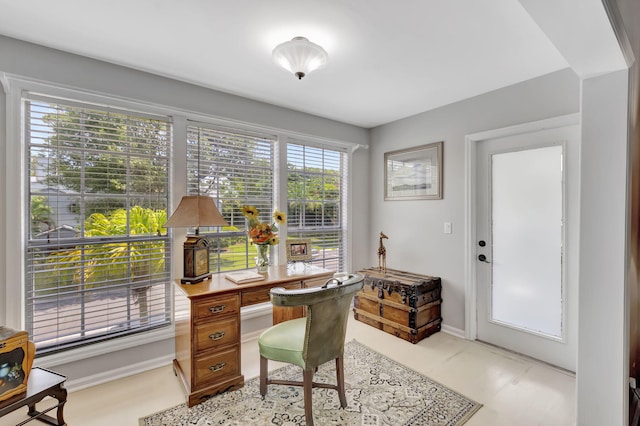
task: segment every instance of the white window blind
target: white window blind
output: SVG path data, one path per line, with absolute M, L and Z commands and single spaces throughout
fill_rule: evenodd
M 293 143 L 288 143 L 287 148 L 288 178 L 288 237 L 311 239 L 312 263 L 325 268 L 343 272 L 346 265 L 346 219 L 347 199 L 346 195 L 347 181 L 347 154 L 338 150 Z
M 161 226 L 166 222 L 172 125 L 166 117 L 156 117 L 105 107 L 26 94 L 24 102 L 24 127 L 27 151 L 29 221 L 26 250 L 26 323 L 30 336 L 36 343 L 39 355 L 169 325 L 171 321 L 171 291 L 169 270 L 170 242 Z
M 194 123 L 187 128 L 187 151 L 188 195 L 207 195 L 212 197 L 221 213 L 230 226 L 219 228 L 200 228 L 200 235 L 206 235 L 210 242 L 210 268 L 213 272 L 234 270 L 255 267 L 255 248 L 249 245 L 246 230 L 246 221 L 241 210 L 243 205 L 253 205 L 259 210 L 261 222 L 271 220 L 274 206 L 274 158 L 275 136 L 206 126 L 200 123 Z

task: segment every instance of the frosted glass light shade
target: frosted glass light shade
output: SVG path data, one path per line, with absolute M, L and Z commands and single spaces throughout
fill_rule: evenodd
M 229 226 L 216 207 L 212 198 L 207 196 L 183 196 L 177 208 L 165 224 L 164 227 L 168 228 L 177 227 L 223 226 Z
M 311 42 L 306 37 L 294 37 L 292 40 L 282 43 L 275 47 L 272 53 L 273 60 L 279 65 L 291 72 L 300 79 L 314 70 L 324 67 L 328 60 L 328 53 L 320 46 Z

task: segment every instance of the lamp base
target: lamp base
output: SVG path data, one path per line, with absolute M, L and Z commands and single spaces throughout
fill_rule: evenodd
M 203 281 L 212 277 L 212 273 L 210 272 L 194 277 L 185 277 L 181 278 L 180 282 L 183 284 L 194 284 L 199 283 Z

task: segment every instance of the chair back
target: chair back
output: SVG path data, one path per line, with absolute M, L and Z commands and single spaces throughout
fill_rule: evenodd
M 314 368 L 326 362 L 341 356 L 344 350 L 345 337 L 349 310 L 354 294 L 361 290 L 363 286 L 364 278 L 361 274 L 350 274 L 340 279 L 334 278 L 327 281 L 322 287 L 288 290 L 281 288 L 275 288 L 270 291 L 271 300 L 274 305 L 281 306 L 306 306 L 307 310 L 303 352 L 303 358 L 307 368 Z

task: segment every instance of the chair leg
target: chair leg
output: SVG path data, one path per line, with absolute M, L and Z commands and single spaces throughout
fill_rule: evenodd
M 303 370 L 303 381 L 304 403 L 306 423 L 307 426 L 314 426 L 312 411 L 312 383 L 314 374 L 314 370 L 312 369 L 310 370 Z
M 345 392 L 344 379 L 344 367 L 343 354 L 336 359 L 337 390 L 342 408 L 346 408 L 347 404 Z
M 267 390 L 267 382 L 268 366 L 268 362 L 267 358 L 266 358 L 261 355 L 260 356 L 260 393 L 263 398 L 266 394 Z

